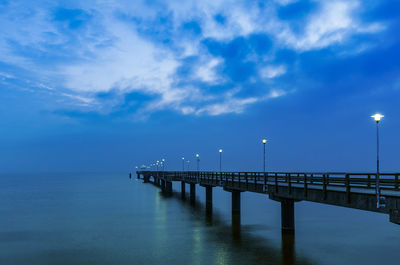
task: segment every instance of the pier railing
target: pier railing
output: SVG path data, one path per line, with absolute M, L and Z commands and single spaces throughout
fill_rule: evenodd
M 149 174 L 161 177 L 170 177 L 177 181 L 180 180 L 191 182 L 203 182 L 223 184 L 234 183 L 256 184 L 273 185 L 277 186 L 282 185 L 307 188 L 311 185 L 314 187 L 319 186 L 323 188 L 336 187 L 341 187 L 347 189 L 355 188 L 359 189 L 372 190 L 376 189 L 377 173 L 353 173 L 331 172 L 255 172 L 223 172 L 201 171 L 142 171 L 141 174 Z M 400 183 L 399 179 L 400 173 L 381 173 L 379 176 L 380 190 L 400 191 Z

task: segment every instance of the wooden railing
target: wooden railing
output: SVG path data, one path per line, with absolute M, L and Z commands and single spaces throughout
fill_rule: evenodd
M 176 181 L 180 180 L 184 181 L 203 182 L 223 182 L 225 185 L 231 183 L 239 183 L 275 185 L 277 189 L 279 185 L 285 185 L 298 188 L 302 187 L 306 190 L 312 186 L 321 186 L 324 191 L 329 187 L 344 187 L 348 193 L 352 188 L 365 189 L 376 189 L 376 173 L 351 173 L 329 172 L 241 172 L 223 172 L 201 171 L 138 171 L 137 174 L 150 175 L 154 177 L 169 177 Z M 381 190 L 399 191 L 400 185 L 399 177 L 400 173 L 382 173 L 379 175 L 380 187 Z

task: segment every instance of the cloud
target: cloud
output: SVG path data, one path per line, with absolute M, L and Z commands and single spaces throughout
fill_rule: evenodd
M 279 4 L 284 6 L 287 5 L 300 1 L 298 0 L 275 0 L 275 2 Z
M 3 79 L 13 79 L 16 77 L 14 75 L 6 73 L 0 72 L 0 77 Z
M 297 34 L 293 33 L 288 24 L 284 24 L 280 25 L 281 31 L 280 33 L 276 33 L 278 38 L 287 45 L 299 51 L 306 51 L 324 48 L 334 44 L 340 44 L 353 35 L 359 33 L 375 33 L 381 31 L 386 27 L 381 23 L 364 24 L 357 20 L 354 13 L 358 10 L 361 4 L 357 1 L 323 1 L 318 12 L 310 16 L 303 30 Z
M 223 61 L 223 60 L 219 58 L 214 58 L 210 57 L 212 58 L 207 58 L 205 62 L 198 67 L 196 71 L 195 76 L 203 82 L 214 84 L 218 83 L 222 78 L 217 74 L 216 70 L 217 66 L 224 62 Z
M 260 72 L 261 77 L 268 79 L 272 79 L 273 78 L 278 77 L 286 73 L 286 67 L 283 65 L 279 65 L 275 66 L 267 66 L 261 69 Z
M 115 1 L 94 0 L 63 3 L 47 1 L 37 1 L 9 2 L 0 13 L 0 62 L 24 70 L 12 72 L 15 79 L 31 79 L 36 88 L 75 101 L 71 108 L 76 106 L 101 113 L 107 113 L 117 110 L 127 104 L 125 95 L 136 93 L 134 113 L 146 116 L 158 111 L 171 110 L 187 115 L 219 115 L 244 112 L 248 106 L 286 95 L 287 91 L 274 87 L 288 87 L 281 83 L 288 72 L 296 71 L 296 67 L 291 67 L 291 62 L 275 61 L 277 51 L 284 48 L 299 53 L 340 45 L 345 47 L 337 52 L 346 56 L 356 52 L 360 53 L 375 46 L 358 40 L 351 48 L 345 45 L 356 34 L 376 34 L 384 30 L 386 25 L 379 21 L 364 22 L 357 11 L 363 6 L 361 1 L 316 1 L 318 7 L 299 21 L 283 20 L 278 17 L 277 8 L 298 2 L 293 0 L 273 0 L 262 5 L 249 1 L 236 1 L 234 5 L 228 0 L 180 1 L 159 1 L 155 2 L 119 0 Z M 251 42 L 255 36 L 262 36 L 271 40 L 267 49 L 255 48 Z M 205 45 L 207 41 L 216 45 L 221 51 L 217 54 Z M 112 93 L 116 96 L 112 100 L 98 97 L 103 93 Z M 191 25 L 196 28 L 195 33 L 184 26 Z M 0 78 L 10 78 L 0 72 Z
M 242 113 L 247 106 L 256 102 L 260 100 L 259 99 L 255 97 L 251 97 L 249 98 L 229 98 L 222 102 L 208 105 L 208 106 L 198 109 L 195 113 L 198 115 L 204 114 L 214 116 L 225 114 L 234 113 L 238 114 Z

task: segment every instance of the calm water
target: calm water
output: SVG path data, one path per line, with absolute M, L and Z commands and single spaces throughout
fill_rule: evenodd
M 242 193 L 242 224 L 240 232 L 232 228 L 230 213 L 230 194 L 218 188 L 214 188 L 214 206 L 212 215 L 207 215 L 204 206 L 204 189 L 197 186 L 197 203 L 193 205 L 180 199 L 180 185 L 174 184 L 174 196 L 165 198 L 155 186 L 134 179 L 130 180 L 126 174 L 59 174 L 55 175 L 0 175 L 0 265 L 11 265 L 28 264 L 32 265 L 61 264 L 70 265 L 83 264 L 281 264 L 400 264 L 400 226 L 389 223 L 388 216 L 355 210 L 303 202 L 296 203 L 296 237 L 282 237 L 280 230 L 280 206 L 265 195 Z

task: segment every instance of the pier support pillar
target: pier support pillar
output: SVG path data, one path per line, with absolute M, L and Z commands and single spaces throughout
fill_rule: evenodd
M 137 179 L 140 179 L 140 175 L 141 174 L 137 173 Z
M 196 193 L 196 187 L 194 183 L 190 183 L 190 199 L 193 203 L 195 201 Z
M 148 183 L 150 178 L 149 176 L 144 176 L 143 180 L 144 178 L 144 183 Z
M 235 241 L 240 242 L 241 238 L 241 212 L 240 214 L 241 208 L 241 192 L 236 190 L 232 190 L 232 228 L 233 236 Z
M 207 225 L 212 225 L 212 190 L 212 186 L 205 186 L 206 196 L 206 221 Z
M 232 193 L 232 214 L 235 215 L 240 215 L 241 203 L 241 192 L 236 190 L 234 190 L 230 193 Z
M 185 189 L 186 185 L 184 181 L 181 181 L 181 198 L 184 199 L 185 199 L 186 192 Z
M 166 185 L 165 189 L 166 193 L 170 195 L 171 193 L 172 195 L 172 182 L 168 181 L 166 181 Z
M 165 180 L 161 179 L 161 189 L 163 193 L 165 191 L 166 185 Z
M 295 245 L 295 237 L 294 233 L 290 233 L 282 232 L 282 264 L 296 264 Z
M 294 200 L 288 199 L 282 199 L 281 202 L 281 218 L 282 232 L 285 232 L 294 233 L 295 228 L 294 217 Z
M 212 186 L 205 186 L 206 194 L 206 208 L 212 208 Z

